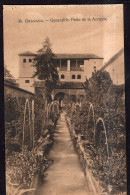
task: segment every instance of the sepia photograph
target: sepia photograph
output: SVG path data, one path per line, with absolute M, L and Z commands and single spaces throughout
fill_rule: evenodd
M 5 135 L 6 195 L 127 195 L 126 145 L 125 95 L 125 75 L 124 52 L 124 29 L 123 4 L 110 4 L 108 5 L 3 5 L 3 12 L 4 57 L 4 113 Z

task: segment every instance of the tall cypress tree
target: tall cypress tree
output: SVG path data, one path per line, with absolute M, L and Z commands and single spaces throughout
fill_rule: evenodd
M 38 50 L 36 57 L 33 59 L 34 65 L 35 69 L 36 67 L 36 71 L 34 75 L 34 76 L 38 76 L 38 79 L 43 80 L 45 80 L 45 84 L 47 92 L 50 94 L 51 92 L 54 88 L 58 82 L 59 79 L 58 74 L 57 67 L 54 59 L 55 55 L 52 51 L 51 46 L 51 44 L 49 38 L 47 37 L 42 45 L 42 48 Z

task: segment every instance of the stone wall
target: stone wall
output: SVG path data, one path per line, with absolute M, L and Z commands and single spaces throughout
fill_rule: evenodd
M 9 84 L 6 84 L 5 82 L 4 87 L 4 94 L 5 96 L 9 94 L 13 96 L 14 97 L 18 98 L 19 97 L 24 97 L 30 99 L 34 97 L 34 94 L 30 92 L 25 90 L 18 87 L 13 86 Z

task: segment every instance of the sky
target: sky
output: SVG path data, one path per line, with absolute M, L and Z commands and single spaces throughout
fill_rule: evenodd
M 33 6 L 24 6 L 14 6 L 4 6 L 4 63 L 10 71 L 12 75 L 16 78 L 18 78 L 19 64 L 19 59 L 18 54 L 28 51 L 36 53 L 41 47 L 42 49 L 42 44 L 47 36 L 49 38 L 52 44 L 52 49 L 54 53 L 81 53 L 86 54 L 90 53 L 104 58 L 104 64 L 115 54 L 124 47 L 124 41 L 123 18 L 123 5 L 88 5 L 82 6 L 77 5 L 73 6 L 39 6 L 41 5 Z M 69 21 L 59 22 L 52 22 L 52 20 L 57 19 L 64 19 L 62 18 L 69 19 Z M 37 22 L 29 23 L 24 21 L 31 20 L 38 20 L 38 19 L 44 22 Z M 22 23 L 17 22 L 22 19 Z M 83 17 L 87 20 L 82 21 Z M 76 22 L 76 19 L 81 20 Z M 102 18 L 101 21 L 98 19 Z

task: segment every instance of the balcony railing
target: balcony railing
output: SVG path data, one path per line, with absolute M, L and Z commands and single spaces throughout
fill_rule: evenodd
M 80 67 L 70 67 L 70 71 L 84 71 L 84 69 Z
M 80 68 L 82 67 L 70 67 L 70 71 L 84 71 L 84 67 Z M 60 71 L 67 71 L 67 67 L 58 67 L 57 70 Z

